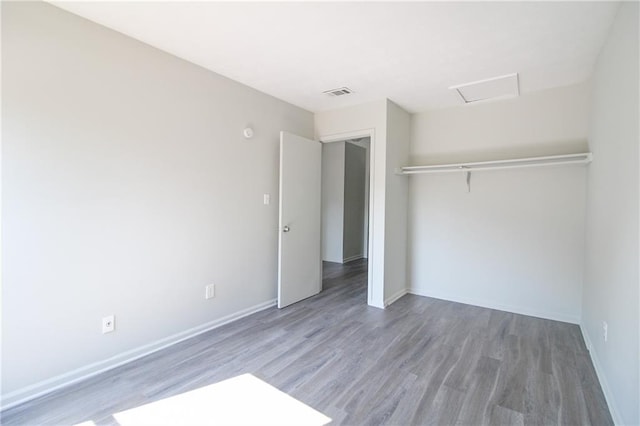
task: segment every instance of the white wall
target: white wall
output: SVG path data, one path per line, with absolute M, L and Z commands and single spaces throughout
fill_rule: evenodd
M 395 174 L 395 169 L 408 164 L 411 139 L 411 115 L 389 100 L 387 106 L 387 130 L 386 171 L 387 175 L 386 186 L 385 244 L 387 249 L 385 260 L 385 304 L 389 304 L 405 294 L 408 286 L 407 275 L 407 227 L 408 186 L 409 184 L 407 176 L 400 176 Z
M 137 352 L 141 346 L 271 303 L 276 296 L 277 246 L 278 133 L 282 129 L 311 138 L 313 134 L 312 114 L 56 8 L 40 2 L 2 2 L 2 142 L 2 254 L 2 382 L 3 402 L 33 393 L 82 374 L 100 369 Z M 116 314 L 116 333 L 101 334 L 101 316 Z M 204 285 L 216 283 L 216 299 L 204 300 Z M 247 142 L 241 131 L 249 123 L 254 127 L 256 136 Z M 271 205 L 263 205 L 262 193 L 272 193 Z
M 492 160 L 496 158 L 512 158 L 573 153 L 588 149 L 586 142 L 590 95 L 589 86 L 585 83 L 537 92 L 509 100 L 463 105 L 459 107 L 413 114 L 411 160 L 413 164 L 434 164 L 450 162 L 477 161 Z
M 640 347 L 639 234 L 639 115 L 639 21 L 638 2 L 622 3 L 607 41 L 597 61 L 593 79 L 593 100 L 588 141 L 595 157 L 588 174 L 586 240 L 587 244 L 582 326 L 584 336 L 590 343 L 591 354 L 615 420 L 618 424 L 640 425 Z M 608 322 L 608 342 L 603 339 L 602 321 Z
M 365 194 L 366 164 L 367 160 L 366 153 L 366 149 L 360 146 L 347 142 L 345 148 L 344 189 L 344 210 L 343 261 L 347 262 L 351 260 L 359 259 L 364 256 L 364 238 L 365 230 L 364 226 L 365 206 Z
M 472 191 L 468 194 L 464 174 L 417 175 L 410 177 L 409 230 L 409 260 L 410 292 L 482 306 L 578 323 L 581 315 L 581 292 L 584 262 L 585 167 L 564 167 L 478 172 L 472 174 Z M 481 160 L 586 151 L 587 118 L 589 86 L 583 84 L 521 96 L 513 100 L 464 106 L 413 115 L 411 159 L 413 164 Z
M 323 143 L 322 150 L 322 252 L 323 260 L 326 261 L 342 263 L 343 259 L 344 193 L 345 147 L 345 142 Z

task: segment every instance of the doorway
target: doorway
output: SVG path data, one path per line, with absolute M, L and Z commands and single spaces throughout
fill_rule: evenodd
M 325 142 L 322 147 L 322 239 L 323 290 L 329 287 L 335 271 L 347 271 L 354 268 L 362 271 L 362 267 L 367 268 L 369 249 L 369 227 L 370 161 L 371 137 L 365 136 L 345 140 Z

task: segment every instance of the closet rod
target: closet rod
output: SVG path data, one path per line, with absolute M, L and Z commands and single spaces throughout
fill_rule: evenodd
M 407 166 L 396 169 L 396 173 L 402 175 L 433 173 L 458 172 L 480 171 L 516 168 L 535 167 L 576 164 L 589 164 L 592 160 L 592 152 L 585 153 L 525 158 L 506 160 L 500 160 L 476 162 L 434 165 L 416 166 Z

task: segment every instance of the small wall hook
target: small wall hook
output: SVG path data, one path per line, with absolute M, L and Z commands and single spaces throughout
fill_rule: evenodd
M 467 171 L 466 176 L 466 180 L 468 191 L 469 194 L 471 191 L 471 171 Z

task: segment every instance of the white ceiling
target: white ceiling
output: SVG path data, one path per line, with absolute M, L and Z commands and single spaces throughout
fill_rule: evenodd
M 516 72 L 520 72 L 520 86 L 523 93 L 582 82 L 589 77 L 619 5 L 615 2 L 482 2 L 338 3 L 256 2 L 55 2 L 55 5 L 264 92 L 311 111 L 327 110 L 388 97 L 412 113 L 462 104 L 462 100 L 449 86 Z M 342 86 L 352 88 L 357 93 L 341 97 L 331 97 L 321 92 Z

